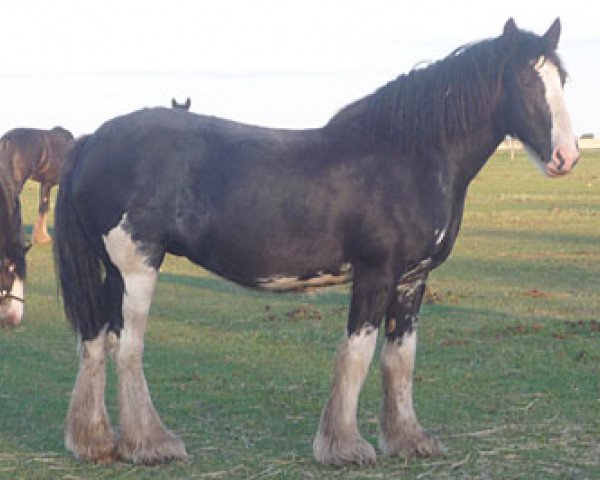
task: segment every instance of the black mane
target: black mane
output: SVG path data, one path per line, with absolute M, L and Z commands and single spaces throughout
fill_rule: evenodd
M 510 58 L 536 58 L 546 53 L 557 65 L 563 77 L 567 76 L 558 58 L 554 52 L 544 52 L 544 46 L 539 36 L 520 30 L 518 53 L 509 51 L 501 37 L 485 40 L 458 48 L 445 58 L 422 68 L 414 69 L 407 74 L 403 74 L 371 94 L 345 107 L 329 121 L 328 127 L 353 124 L 354 128 L 362 130 L 373 142 L 389 141 L 402 151 L 407 152 L 435 146 L 441 147 L 455 143 L 493 114 L 501 98 L 506 65 Z

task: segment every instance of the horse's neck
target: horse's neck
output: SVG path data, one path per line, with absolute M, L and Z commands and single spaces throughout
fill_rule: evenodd
M 18 214 L 20 211 L 18 199 L 18 191 L 11 174 L 6 171 L 6 165 L 2 164 L 0 166 L 0 208 L 1 212 L 0 217 L 4 218 L 4 222 L 10 223 L 16 213 Z M 10 229 L 5 223 L 4 229 Z
M 15 180 L 14 169 L 14 160 L 12 155 L 9 157 L 3 157 L 0 162 L 0 187 L 4 191 L 3 196 L 5 197 L 14 189 L 16 184 Z M 12 198 L 12 193 L 10 195 Z
M 472 130 L 461 139 L 447 146 L 445 153 L 446 158 L 454 175 L 456 183 L 462 184 L 466 187 L 479 172 L 497 148 L 505 136 L 495 123 L 491 117 L 488 123 L 482 122 L 476 130 Z

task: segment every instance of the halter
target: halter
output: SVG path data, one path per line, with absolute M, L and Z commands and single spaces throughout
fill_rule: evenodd
M 22 297 L 20 297 L 11 293 L 7 291 L 4 290 L 0 292 L 0 299 L 2 300 L 7 299 L 14 300 L 20 302 L 24 304 L 26 300 Z
M 23 304 L 25 303 L 25 301 L 23 297 L 18 296 L 7 290 L 0 290 L 0 300 L 7 300 L 5 299 L 13 300 L 17 301 Z M 14 265 L 10 265 L 8 268 L 10 272 L 14 271 Z M 14 279 L 13 282 L 14 284 Z

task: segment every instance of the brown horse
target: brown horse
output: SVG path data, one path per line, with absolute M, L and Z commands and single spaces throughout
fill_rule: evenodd
M 4 165 L 12 175 L 19 194 L 28 178 L 40 183 L 39 214 L 33 229 L 33 242 L 41 244 L 49 243 L 51 239 L 47 231 L 47 215 L 49 208 L 50 192 L 52 187 L 58 184 L 61 168 L 64 161 L 66 152 L 73 141 L 73 135 L 67 130 L 58 126 L 50 130 L 44 130 L 29 128 L 18 128 L 5 133 L 0 139 L 0 164 Z

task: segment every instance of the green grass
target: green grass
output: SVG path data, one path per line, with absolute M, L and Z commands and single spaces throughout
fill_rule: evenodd
M 77 369 L 76 343 L 57 300 L 51 247 L 34 246 L 28 257 L 29 272 L 25 321 L 16 328 L 0 330 L 0 478 L 46 479 L 109 478 L 286 478 L 429 478 L 592 479 L 600 475 L 600 153 L 585 153 L 581 163 L 572 175 L 560 180 L 544 179 L 520 154 L 514 162 L 497 153 L 471 186 L 461 234 L 451 258 L 430 276 L 439 301 L 422 306 L 414 390 L 416 410 L 424 426 L 439 436 L 449 451 L 444 458 L 403 461 L 380 457 L 375 469 L 333 469 L 316 465 L 310 447 L 322 406 L 329 391 L 334 353 L 344 333 L 348 297 L 346 288 L 316 296 L 264 295 L 239 288 L 207 274 L 183 259 L 169 257 L 163 267 L 152 310 L 152 318 L 146 338 L 145 368 L 155 405 L 168 427 L 182 436 L 192 457 L 190 462 L 148 468 L 129 464 L 91 465 L 75 460 L 63 447 L 64 418 Z M 380 390 L 377 354 L 360 399 L 360 429 L 368 440 L 376 444 Z M 37 203 L 37 185 L 28 184 L 23 198 L 26 229 L 30 234 Z M 116 418 L 114 365 L 110 366 L 107 400 L 112 419 Z

